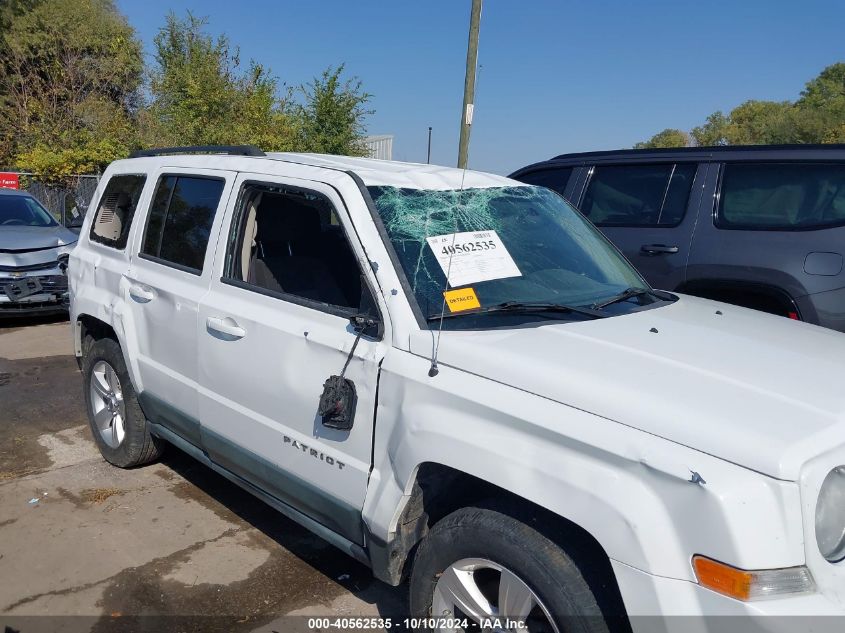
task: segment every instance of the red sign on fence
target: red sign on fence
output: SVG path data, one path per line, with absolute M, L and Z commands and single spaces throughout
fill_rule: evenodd
M 0 188 L 20 189 L 19 176 L 17 173 L 8 173 L 0 172 Z

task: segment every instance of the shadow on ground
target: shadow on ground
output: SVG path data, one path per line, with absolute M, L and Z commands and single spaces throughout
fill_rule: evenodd
M 254 544 L 269 551 L 271 557 L 246 579 L 221 587 L 212 584 L 181 589 L 162 579 L 162 561 L 126 571 L 112 580 L 103 597 L 103 609 L 105 614 L 156 614 L 152 617 L 103 617 L 92 630 L 98 633 L 130 630 L 235 632 L 252 630 L 290 612 L 313 616 L 336 617 L 360 615 L 358 608 L 344 599 L 346 595 L 375 607 L 372 612 L 398 623 L 408 615 L 406 586 L 391 587 L 374 579 L 369 569 L 279 513 L 226 479 L 172 446 L 168 446 L 160 461 L 179 477 L 172 489 L 180 497 L 198 502 L 225 520 L 237 524 L 247 524 L 260 532 Z M 294 626 L 286 620 L 281 630 L 308 630 L 303 617 Z M 185 616 L 181 614 L 194 611 L 202 604 L 204 616 Z M 391 630 L 405 630 L 395 625 Z
M 4 314 L 0 313 L 0 334 L 8 333 L 12 331 L 19 330 L 32 326 L 53 324 L 57 323 L 68 322 L 68 313 L 63 313 L 46 315 L 22 316 Z

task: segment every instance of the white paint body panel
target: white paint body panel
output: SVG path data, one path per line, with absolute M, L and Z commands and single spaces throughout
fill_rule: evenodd
M 591 533 L 609 556 L 629 614 L 845 614 L 845 566 L 826 563 L 817 552 L 813 528 L 818 485 L 832 466 L 845 463 L 845 395 L 840 385 L 845 368 L 845 340 L 840 333 L 686 296 L 670 306 L 604 320 L 543 325 L 493 331 L 443 332 L 440 344 L 440 375 L 428 377 L 433 333 L 421 330 L 357 184 L 344 170 L 352 170 L 367 183 L 448 189 L 460 186 L 459 170 L 368 160 L 306 155 L 273 155 L 266 158 L 210 156 L 148 158 L 117 162 L 107 170 L 95 200 L 112 173 L 151 173 L 163 167 L 205 168 L 309 181 L 345 211 L 352 242 L 374 288 L 387 326 L 383 342 L 363 342 L 350 369 L 367 398 L 375 398 L 374 366 L 381 362 L 375 428 L 362 423 L 343 448 L 354 467 L 348 483 L 302 466 L 298 474 L 346 502 L 362 506 L 362 519 L 373 536 L 389 543 L 422 463 L 446 465 L 494 484 L 569 519 Z M 252 346 L 230 355 L 222 342 L 211 342 L 195 361 L 203 400 L 199 415 L 238 442 L 238 433 L 224 427 L 224 417 L 237 411 L 253 425 L 243 441 L 270 456 L 284 425 L 276 411 L 287 402 L 263 382 L 271 374 L 286 389 L 301 389 L 289 412 L 295 413 L 320 391 L 315 379 L 343 360 L 352 339 L 335 316 L 310 314 L 305 308 L 221 286 L 209 277 L 209 295 L 200 295 L 192 336 L 202 337 L 205 312 L 225 308 L 238 313 Z M 141 349 L 156 332 L 145 330 L 127 307 L 127 274 L 135 253 L 113 253 L 88 241 L 89 217 L 71 259 L 72 323 L 84 313 L 115 327 L 135 382 L 142 385 Z M 745 605 L 695 585 L 690 557 L 700 553 L 748 570 L 808 565 L 816 581 L 817 593 Z M 312 419 L 292 425 L 289 431 L 330 450 L 332 438 L 319 438 Z M 517 186 L 507 179 L 468 171 L 466 186 Z M 293 362 L 262 349 L 261 340 L 278 336 Z M 139 210 L 129 242 L 137 246 L 146 212 Z M 214 247 L 214 279 L 219 279 L 223 243 Z M 220 367 L 258 356 L 257 368 Z M 140 206 L 146 208 L 153 183 L 148 182 Z M 171 292 L 179 294 L 178 282 L 161 279 Z M 690 483 L 691 471 L 698 472 L 706 484 Z M 372 464 L 363 448 L 372 441 Z
M 140 389 L 151 393 L 161 400 L 194 419 L 198 419 L 197 382 L 198 376 L 197 319 L 200 300 L 208 292 L 215 249 L 225 207 L 235 179 L 235 173 L 231 171 L 164 167 L 151 173 L 145 185 L 154 185 L 162 175 L 195 175 L 225 180 L 216 216 L 212 226 L 202 274 L 198 275 L 140 256 L 143 239 L 143 225 L 148 216 L 146 207 L 139 206 L 133 226 L 135 230 L 130 249 L 135 255 L 126 276 L 124 302 L 133 324 L 132 338 L 137 344 L 135 355 Z M 135 288 L 139 288 L 153 298 L 140 300 L 132 296 Z
M 345 506 L 362 509 L 371 463 L 375 402 L 379 365 L 391 344 L 362 337 L 344 375 L 356 384 L 357 407 L 353 429 L 345 431 L 324 427 L 316 410 L 326 377 L 341 373 L 356 337 L 348 319 L 223 282 L 225 244 L 220 246 L 209 293 L 200 304 L 197 336 L 199 343 L 199 416 L 203 430 L 209 430 L 318 488 L 331 481 L 330 496 Z M 345 216 L 343 203 L 332 187 L 314 181 L 247 172 L 238 176 L 237 189 L 243 182 L 257 182 L 305 189 L 325 195 L 341 216 Z M 216 336 L 206 327 L 207 318 L 230 319 L 246 331 L 243 337 L 234 341 Z M 350 240 L 362 270 L 370 268 L 357 240 Z M 235 209 L 234 200 L 226 212 L 223 235 L 229 235 Z
M 845 441 L 845 391 L 839 386 L 845 373 L 845 338 L 838 332 L 746 309 L 684 295 L 677 302 L 664 307 L 606 319 L 481 332 L 443 332 L 440 343 L 439 364 L 452 366 L 671 440 L 780 479 L 797 480 L 802 463 L 829 447 L 836 436 Z M 411 338 L 411 351 L 424 357 L 431 353 L 431 335 L 420 332 Z

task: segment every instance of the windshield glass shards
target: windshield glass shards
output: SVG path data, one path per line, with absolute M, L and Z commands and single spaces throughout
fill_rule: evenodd
M 607 315 L 619 314 L 667 300 L 651 293 L 649 286 L 598 230 L 559 196 L 545 188 L 529 186 L 474 188 L 462 190 L 429 190 L 380 186 L 367 187 L 424 318 L 441 313 L 445 297 L 447 314 L 463 313 L 472 319 L 449 319 L 449 328 L 484 327 L 479 321 L 484 318 L 532 320 L 539 318 L 582 320 L 585 311 L 484 310 L 489 307 L 513 304 L 551 304 L 592 309 L 627 291 L 630 300 L 614 300 L 604 306 Z

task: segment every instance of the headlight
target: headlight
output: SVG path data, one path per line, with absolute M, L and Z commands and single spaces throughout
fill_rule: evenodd
M 838 466 L 829 472 L 822 483 L 816 507 L 815 520 L 815 529 L 817 542 L 820 552 L 829 562 L 834 563 L 845 559 L 845 466 Z
M 63 254 L 58 257 L 58 265 L 63 275 L 67 275 L 67 271 L 69 260 L 69 254 Z

